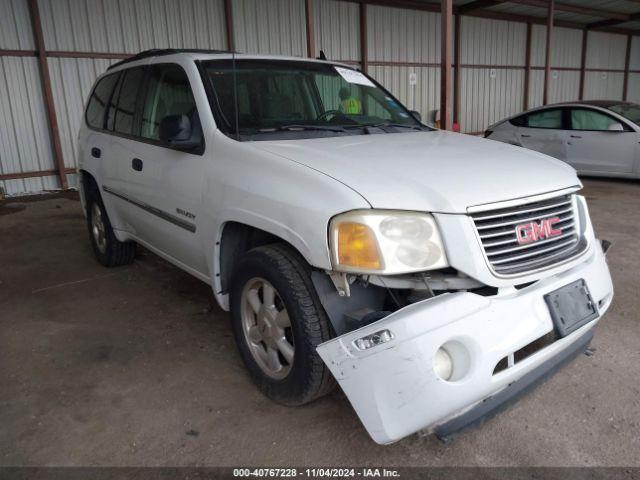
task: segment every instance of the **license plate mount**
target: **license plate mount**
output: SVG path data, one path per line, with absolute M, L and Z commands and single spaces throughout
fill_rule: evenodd
M 582 278 L 545 295 L 544 298 L 547 305 L 557 333 L 559 337 L 565 337 L 582 326 L 598 317 L 598 310 L 591 296 L 585 281 Z

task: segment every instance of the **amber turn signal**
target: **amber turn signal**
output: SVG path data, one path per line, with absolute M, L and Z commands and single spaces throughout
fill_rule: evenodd
M 338 248 L 338 260 L 340 265 L 354 267 L 358 267 L 368 269 L 381 269 L 382 267 L 376 239 L 373 231 L 366 225 L 353 222 L 344 222 L 339 224 L 337 244 Z

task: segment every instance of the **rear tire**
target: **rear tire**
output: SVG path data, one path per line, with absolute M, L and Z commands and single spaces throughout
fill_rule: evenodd
M 130 264 L 134 261 L 136 249 L 136 244 L 133 242 L 121 242 L 116 238 L 105 208 L 99 193 L 95 188 L 92 188 L 87 195 L 87 222 L 90 239 L 94 253 L 98 261 L 103 265 L 107 267 L 112 267 Z
M 331 391 L 335 385 L 333 378 L 316 351 L 318 345 L 332 338 L 333 331 L 311 281 L 311 269 L 301 256 L 286 244 L 274 244 L 256 248 L 248 252 L 235 270 L 231 284 L 231 299 L 232 321 L 234 336 L 244 362 L 253 380 L 266 396 L 279 403 L 290 406 L 301 405 L 312 401 Z

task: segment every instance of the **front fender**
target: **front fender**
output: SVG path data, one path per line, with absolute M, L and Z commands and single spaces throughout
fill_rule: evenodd
M 370 208 L 370 204 L 355 191 L 325 174 L 301 164 L 252 146 L 250 142 L 242 143 L 219 137 L 215 139 L 220 152 L 219 162 L 212 163 L 205 195 L 205 204 L 211 207 L 203 209 L 203 231 L 210 232 L 204 241 L 215 240 L 214 248 L 206 247 L 214 292 L 222 308 L 228 310 L 228 298 L 221 290 L 220 267 L 220 242 L 225 225 L 230 222 L 236 222 L 268 232 L 293 246 L 311 266 L 322 269 L 331 269 L 327 230 L 330 219 L 335 215 L 348 210 Z

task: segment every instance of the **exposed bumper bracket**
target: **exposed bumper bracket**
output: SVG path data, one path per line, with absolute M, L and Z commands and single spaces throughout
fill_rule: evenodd
M 593 337 L 593 332 L 589 331 L 560 353 L 496 394 L 488 398 L 462 415 L 458 416 L 439 426 L 435 430 L 437 437 L 444 442 L 450 442 L 458 433 L 478 425 L 515 402 L 576 357 L 586 350 Z

